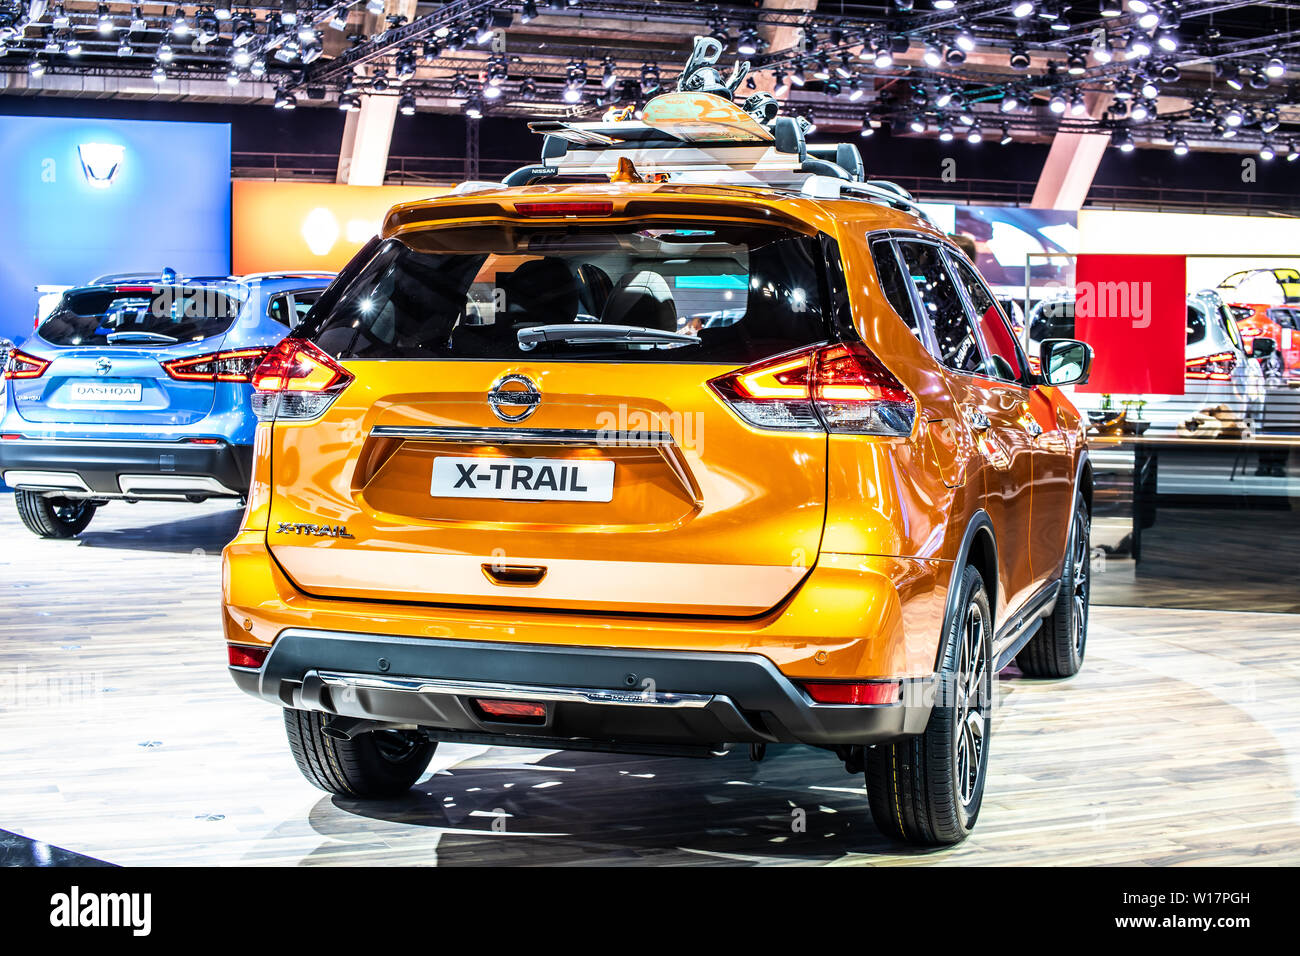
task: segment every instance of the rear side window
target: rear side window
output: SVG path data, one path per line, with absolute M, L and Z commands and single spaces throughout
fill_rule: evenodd
M 973 309 L 974 316 L 989 354 L 986 372 L 996 378 L 1017 383 L 1023 379 L 1023 367 L 1015 338 L 996 301 L 964 258 L 953 255 L 950 260 L 965 288 Z
M 921 302 L 934 331 L 941 363 L 958 371 L 975 372 L 981 370 L 983 359 L 975 332 L 956 284 L 945 263 L 939 245 L 901 240 L 898 245 L 909 273 L 909 277 L 919 294 Z
M 923 338 L 908 286 L 908 281 L 899 263 L 893 244 L 888 240 L 879 240 L 871 244 L 871 250 L 881 288 L 887 300 L 896 313 L 901 317 L 918 339 Z
M 1189 305 L 1187 309 L 1186 344 L 1191 345 L 1202 341 L 1206 338 L 1207 328 L 1205 317 L 1199 308 Z
M 296 328 L 306 316 L 321 294 L 321 290 L 313 290 L 282 294 L 272 298 L 267 307 L 268 315 L 275 321 L 292 329 Z
M 1280 326 L 1284 328 L 1297 328 L 1294 312 L 1291 310 L 1274 308 L 1276 309 L 1269 309 L 1267 313 L 1269 319 L 1275 322 Z
M 705 222 L 586 224 L 559 227 L 511 224 L 435 229 L 371 244 L 319 301 L 300 333 L 338 358 L 539 359 L 744 363 L 830 338 L 827 280 L 821 244 L 814 238 L 776 227 Z
M 226 333 L 240 312 L 240 301 L 215 287 L 145 286 L 117 286 L 69 291 L 37 331 L 40 337 L 53 344 L 66 346 L 141 343 L 167 344 L 167 340 L 194 341 Z

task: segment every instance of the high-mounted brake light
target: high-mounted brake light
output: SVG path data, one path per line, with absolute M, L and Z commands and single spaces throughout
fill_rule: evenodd
M 529 217 L 567 217 L 571 216 L 592 217 L 609 216 L 613 210 L 613 203 L 609 201 L 542 201 L 538 202 L 515 202 L 515 210 L 518 215 Z
M 275 419 L 305 420 L 320 416 L 355 377 L 327 354 L 306 339 L 286 338 L 271 350 L 252 374 L 253 408 L 259 420 L 268 421 Z
M 226 351 L 173 360 L 162 363 L 164 370 L 174 379 L 186 381 L 224 382 L 247 383 L 251 381 L 252 374 L 268 353 L 268 348 L 262 347 Z
M 806 681 L 801 683 L 805 690 L 815 702 L 823 704 L 874 705 L 896 703 L 900 698 L 900 681 L 847 682 L 833 681 Z
M 29 355 L 16 349 L 10 351 L 4 367 L 3 378 L 8 379 L 35 379 L 40 377 L 50 365 L 50 361 Z
M 713 380 L 709 384 L 743 420 L 759 428 L 906 437 L 911 432 L 916 416 L 916 403 L 906 389 L 866 346 L 856 342 L 812 347 L 764 361 Z
M 1186 378 L 1203 380 L 1230 381 L 1238 360 L 1236 354 L 1232 352 L 1223 352 L 1208 356 L 1190 359 L 1186 360 Z

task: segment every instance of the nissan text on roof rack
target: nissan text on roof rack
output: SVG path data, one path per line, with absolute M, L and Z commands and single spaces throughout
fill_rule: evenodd
M 902 189 L 867 180 L 856 149 L 808 145 L 800 121 L 780 116 L 771 98 L 731 101 L 745 66 L 722 78 L 716 42 L 702 37 L 676 91 L 649 101 L 641 119 L 534 124 L 544 136 L 541 163 L 436 199 L 399 205 L 294 332 L 252 374 L 258 429 L 250 495 L 241 530 L 225 551 L 223 620 L 232 677 L 243 690 L 282 708 L 291 752 L 307 780 L 331 793 L 375 800 L 401 793 L 421 778 L 440 742 L 700 757 L 794 743 L 822 748 L 865 781 L 866 805 L 884 833 L 917 844 L 955 844 L 976 825 L 988 773 L 994 674 L 1013 660 L 1034 677 L 1071 677 L 1086 654 L 1092 478 L 1083 423 L 1058 386 L 1086 379 L 1092 352 L 1076 340 L 1043 341 L 1035 374 L 985 282 Z

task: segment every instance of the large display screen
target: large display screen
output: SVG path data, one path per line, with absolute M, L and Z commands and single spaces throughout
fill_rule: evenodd
M 290 183 L 267 181 L 241 181 L 233 183 L 234 268 L 240 272 L 318 270 L 339 271 L 370 238 L 377 234 L 390 207 L 400 203 L 435 197 L 449 191 L 446 186 L 353 186 L 338 184 Z
M 157 273 L 168 267 L 187 275 L 224 275 L 230 272 L 230 126 L 223 124 L 0 116 L 0 221 L 5 225 L 0 237 L 0 335 L 19 342 L 31 333 L 42 295 L 48 300 L 63 287 L 80 285 L 106 273 L 127 272 Z

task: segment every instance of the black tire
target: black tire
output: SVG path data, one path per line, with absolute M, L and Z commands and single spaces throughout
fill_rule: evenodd
M 92 502 L 56 496 L 46 496 L 34 491 L 18 489 L 14 493 L 15 505 L 23 524 L 33 533 L 41 537 L 65 539 L 74 537 L 87 527 L 98 506 Z
M 880 744 L 868 750 L 865 777 L 872 815 L 879 829 L 894 839 L 921 845 L 953 845 L 965 839 L 976 823 L 983 797 L 991 729 L 993 619 L 983 581 L 976 568 L 966 567 L 961 577 L 957 614 L 946 625 L 946 649 L 934 706 L 925 733 L 890 744 Z
M 360 734 L 350 740 L 334 740 L 322 733 L 326 714 L 285 708 L 284 721 L 291 752 L 303 776 L 316 787 L 333 794 L 358 798 L 381 798 L 397 796 L 409 790 L 426 770 L 437 744 L 414 732 L 385 730 Z
M 1057 601 L 1049 617 L 1044 620 L 1038 632 L 1017 655 L 1016 663 L 1026 676 L 1040 678 L 1063 678 L 1073 676 L 1081 667 L 1086 650 L 1090 592 L 1090 512 L 1080 495 L 1076 500 L 1067 547 L 1067 554 Z

